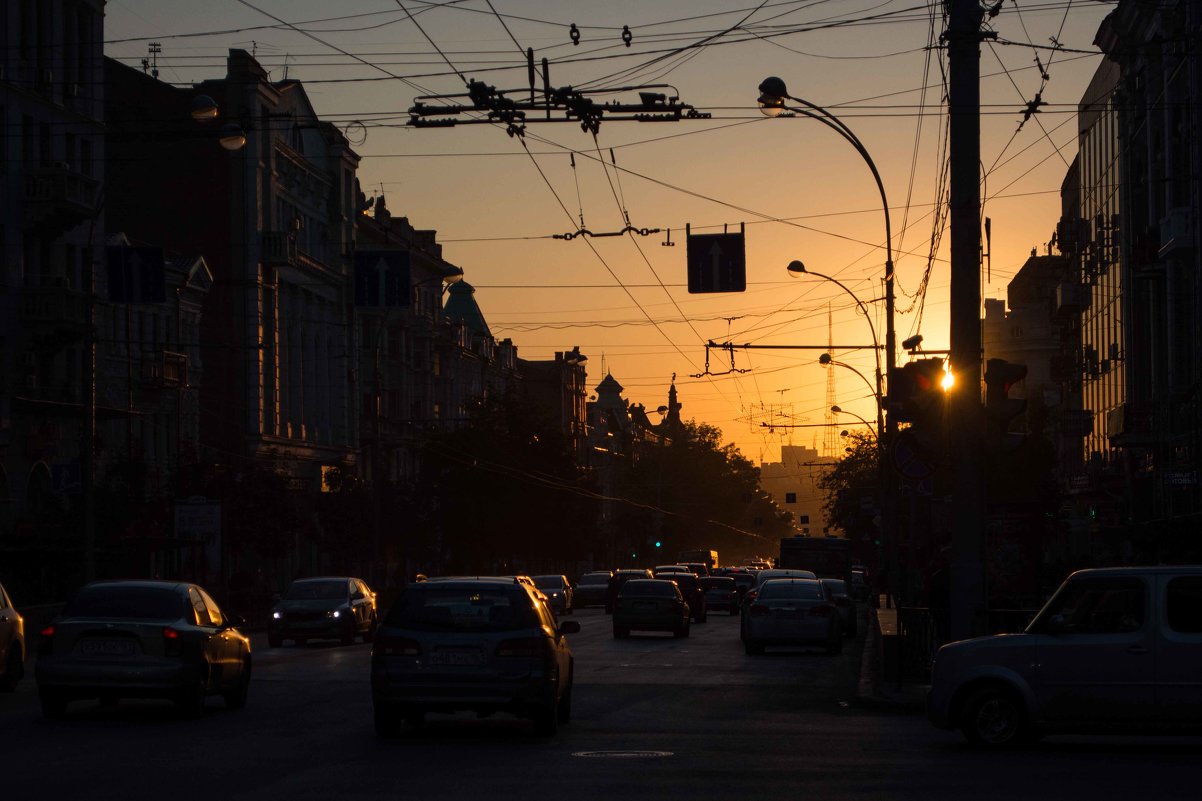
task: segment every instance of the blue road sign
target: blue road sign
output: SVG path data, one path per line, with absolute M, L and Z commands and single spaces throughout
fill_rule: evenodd
M 110 246 L 105 249 L 109 300 L 115 303 L 163 303 L 166 299 L 166 282 L 163 249 L 156 247 L 138 247 Z
M 741 229 L 739 233 L 707 234 L 694 234 L 686 227 L 688 291 L 692 293 L 742 292 L 746 289 L 745 235 Z
M 410 255 L 409 251 L 357 251 L 355 255 L 355 305 L 361 307 L 404 307 L 409 305 Z

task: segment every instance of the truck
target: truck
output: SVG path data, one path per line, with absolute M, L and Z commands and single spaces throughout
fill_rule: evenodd
M 719 565 L 718 558 L 718 554 L 716 550 L 684 550 L 679 552 L 677 561 L 682 564 L 691 562 L 706 564 L 708 569 L 711 571 Z
M 777 567 L 787 569 L 800 569 L 813 571 L 819 578 L 831 578 L 846 581 L 850 590 L 852 557 L 850 543 L 847 539 L 835 537 L 807 537 L 799 535 L 780 539 L 780 553 Z

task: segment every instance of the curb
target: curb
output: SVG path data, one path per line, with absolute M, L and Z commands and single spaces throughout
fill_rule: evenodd
M 862 653 L 857 701 L 861 706 L 878 711 L 902 714 L 925 714 L 925 699 L 928 688 L 924 686 L 911 686 L 898 693 L 888 691 L 883 687 L 878 675 L 878 654 L 880 647 L 880 634 L 873 610 L 869 609 L 869 628 Z

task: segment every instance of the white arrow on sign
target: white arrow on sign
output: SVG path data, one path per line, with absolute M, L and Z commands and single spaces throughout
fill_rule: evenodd
M 713 272 L 712 287 L 716 290 L 720 288 L 720 278 L 721 260 L 724 252 L 715 240 L 711 248 L 710 252 L 712 268 Z
M 378 278 L 378 306 L 387 306 L 386 283 L 386 279 L 389 268 L 386 259 L 382 257 L 377 261 L 375 268 Z

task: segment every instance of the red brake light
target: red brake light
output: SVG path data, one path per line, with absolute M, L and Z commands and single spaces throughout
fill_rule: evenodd
M 47 656 L 53 653 L 53 639 L 56 631 L 55 627 L 52 623 L 41 630 L 38 645 L 38 650 L 39 656 Z
M 763 616 L 769 614 L 769 609 L 767 606 L 760 604 L 752 604 L 748 612 L 753 616 Z
M 169 657 L 180 656 L 183 650 L 183 642 L 179 631 L 171 627 L 165 627 L 161 630 L 164 641 L 164 654 Z
M 55 626 L 52 624 L 47 626 L 41 630 L 40 634 L 43 638 L 50 639 L 54 637 L 56 631 Z
M 179 640 L 180 634 L 178 631 L 170 627 L 163 627 L 162 634 L 165 640 Z

